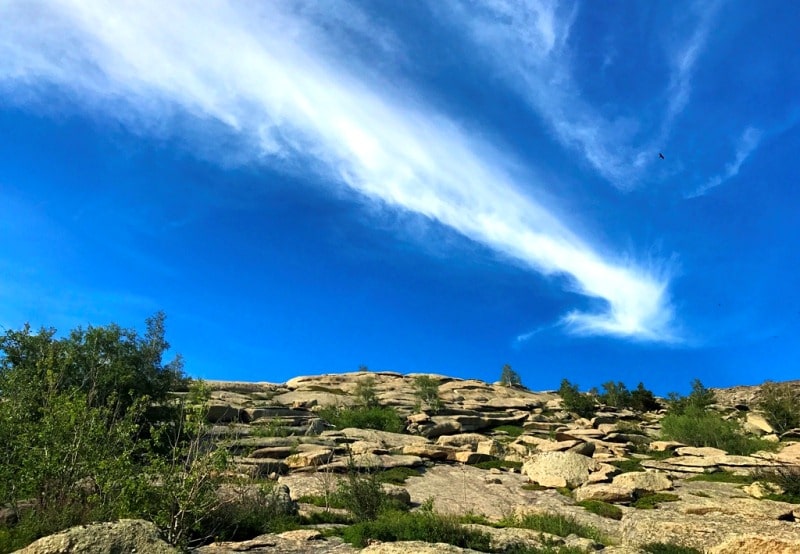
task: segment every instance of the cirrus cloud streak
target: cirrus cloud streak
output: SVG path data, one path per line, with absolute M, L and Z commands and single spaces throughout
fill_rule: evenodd
M 6 24 L 0 32 L 0 92 L 12 95 L 37 89 L 68 91 L 84 109 L 118 117 L 125 123 L 151 130 L 170 123 L 169 115 L 179 112 L 217 129 L 220 124 L 239 137 L 246 151 L 236 153 L 239 162 L 313 169 L 318 179 L 345 185 L 374 200 L 431 218 L 545 275 L 567 277 L 570 290 L 601 301 L 602 307 L 590 312 L 573 310 L 561 320 L 572 332 L 657 341 L 676 341 L 666 275 L 605 253 L 571 231 L 568 225 L 530 195 L 531 183 L 517 183 L 500 154 L 446 117 L 412 98 L 415 94 L 367 73 L 357 59 L 348 58 L 347 66 L 336 61 L 336 46 L 328 42 L 321 27 L 287 3 L 270 2 L 268 12 L 254 4 L 218 1 L 200 2 L 65 1 L 57 2 L 12 2 L 6 6 Z M 191 143 L 192 139 L 176 128 L 167 130 Z

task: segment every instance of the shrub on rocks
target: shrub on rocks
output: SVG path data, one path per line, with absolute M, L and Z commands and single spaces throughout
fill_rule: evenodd
M 764 412 L 764 416 L 777 433 L 783 433 L 791 429 L 800 427 L 800 387 L 794 387 L 787 383 L 781 383 L 765 382 L 759 394 L 758 406 Z
M 681 409 L 680 413 L 672 413 L 663 418 L 661 422 L 663 435 L 665 439 L 677 441 L 691 446 L 719 448 L 731 454 L 748 455 L 760 450 L 774 448 L 774 444 L 745 435 L 736 421 L 732 420 L 726 420 L 718 413 L 691 405 Z
M 426 375 L 420 375 L 414 378 L 413 387 L 414 385 L 414 394 L 417 398 L 420 405 L 417 409 L 417 411 L 424 406 L 433 414 L 438 413 L 443 407 L 443 403 L 438 393 L 439 382 L 436 378 Z
M 338 429 L 353 428 L 371 429 L 399 433 L 403 432 L 405 428 L 404 422 L 395 409 L 390 407 L 368 407 L 364 406 L 352 407 L 344 407 L 332 406 L 321 409 L 319 413 L 320 417 Z

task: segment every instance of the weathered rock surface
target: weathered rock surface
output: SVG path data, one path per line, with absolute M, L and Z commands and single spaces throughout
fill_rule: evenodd
M 379 543 L 371 545 L 360 551 L 363 554 L 408 554 L 412 553 L 419 554 L 481 554 L 479 551 L 457 547 L 452 545 L 441 543 L 427 543 L 419 541 L 403 541 L 392 543 Z
M 155 525 L 147 521 L 127 519 L 112 523 L 103 523 L 74 527 L 57 534 L 41 538 L 18 552 L 18 554 L 116 554 L 133 552 L 159 554 L 176 554 L 180 552 L 162 540 Z
M 800 553 L 800 535 L 794 539 L 780 539 L 768 536 L 747 534 L 748 535 L 731 538 L 718 545 L 713 547 L 709 550 L 709 554 L 731 554 L 754 553 L 777 554 L 796 554 Z
M 523 465 L 522 472 L 534 482 L 546 487 L 575 487 L 585 484 L 589 479 L 590 472 L 600 470 L 600 463 L 590 458 L 579 454 L 568 452 L 546 452 L 532 456 L 530 460 Z

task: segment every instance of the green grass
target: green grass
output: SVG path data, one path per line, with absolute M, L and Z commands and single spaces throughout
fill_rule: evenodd
M 564 537 L 574 534 L 581 537 L 587 538 L 599 543 L 605 544 L 609 541 L 599 530 L 593 527 L 579 523 L 574 518 L 560 514 L 554 513 L 542 513 L 538 514 L 527 514 L 521 517 L 507 518 L 500 521 L 499 525 L 506 527 L 515 527 L 529 529 Z
M 655 509 L 659 503 L 678 501 L 680 496 L 668 493 L 650 493 L 642 496 L 635 500 L 631 505 L 633 507 L 639 509 Z
M 609 503 L 595 500 L 586 500 L 584 501 L 577 502 L 577 505 L 584 507 L 588 511 L 604 517 L 616 520 L 620 520 L 623 514 L 622 510 L 617 506 Z
M 554 489 L 560 494 L 568 498 L 572 498 L 572 491 L 573 490 L 568 487 L 558 487 Z
M 305 495 L 297 499 L 297 502 L 308 504 L 323 508 L 328 508 L 345 509 L 345 506 L 341 499 L 335 494 L 329 494 L 327 500 L 324 496 L 318 495 Z
M 669 543 L 651 543 L 640 547 L 646 552 L 652 554 L 702 554 L 702 551 L 694 548 L 681 546 Z
M 256 424 L 250 425 L 250 435 L 254 437 L 286 437 L 290 436 L 292 432 L 291 428 L 282 421 L 277 419 L 271 419 L 265 423 L 260 422 Z
M 659 461 L 670 458 L 675 456 L 675 452 L 672 450 L 657 451 L 653 450 L 649 450 L 644 453 L 651 459 Z
M 405 467 L 398 467 L 380 471 L 375 474 L 376 479 L 381 483 L 388 483 L 398 485 L 404 484 L 409 477 L 416 477 L 420 476 L 420 472 L 414 469 Z
M 518 469 L 522 467 L 522 462 L 509 461 L 503 460 L 491 460 L 487 461 L 481 462 L 474 464 L 474 466 L 480 469 L 486 469 L 486 470 L 495 468 L 500 469 Z
M 524 433 L 524 428 L 520 426 L 510 425 L 503 425 L 494 428 L 493 430 L 507 433 L 510 437 L 514 437 L 514 438 L 518 437 Z
M 610 462 L 612 465 L 620 469 L 622 473 L 643 471 L 641 464 L 641 460 L 637 458 L 632 458 L 619 461 Z
M 755 478 L 749 475 L 738 475 L 725 471 L 718 471 L 720 472 L 699 474 L 686 479 L 686 481 L 695 481 L 708 482 L 723 483 L 746 484 L 750 484 L 754 482 Z
M 456 518 L 444 516 L 432 512 L 422 511 L 408 513 L 391 511 L 382 513 L 377 519 L 358 523 L 344 529 L 341 534 L 344 541 L 360 548 L 365 547 L 371 539 L 383 542 L 410 541 L 422 541 L 432 543 L 447 543 L 463 548 L 469 548 L 486 552 L 490 550 L 490 538 L 488 534 L 462 527 Z
M 488 526 L 498 526 L 494 523 L 493 523 L 484 516 L 480 514 L 476 514 L 471 512 L 458 516 L 458 522 L 464 524 L 478 524 Z

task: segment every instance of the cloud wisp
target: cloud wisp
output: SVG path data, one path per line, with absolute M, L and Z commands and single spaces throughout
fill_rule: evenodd
M 656 125 L 649 125 L 632 117 L 609 113 L 587 101 L 581 91 L 581 83 L 573 68 L 572 53 L 569 46 L 570 31 L 578 14 L 578 4 L 548 0 L 451 0 L 449 5 L 455 15 L 451 19 L 461 26 L 485 54 L 485 59 L 504 77 L 509 87 L 516 90 L 547 125 L 561 144 L 580 153 L 599 175 L 619 189 L 626 191 L 633 189 L 639 184 L 648 166 L 657 161 L 657 155 L 670 135 L 674 121 L 687 105 L 691 91 L 691 81 L 697 60 L 704 46 L 717 4 L 697 5 L 694 28 L 684 44 L 677 45 L 677 55 L 669 59 L 670 74 L 664 96 L 665 109 L 661 110 Z M 602 72 L 611 61 L 607 55 L 598 71 Z
M 702 196 L 712 189 L 737 176 L 742 165 L 757 148 L 762 138 L 762 131 L 752 127 L 747 127 L 740 137 L 737 144 L 734 160 L 725 165 L 725 169 L 722 173 L 714 176 L 701 186 L 686 196 L 687 199 Z
M 437 112 L 393 94 L 375 78 L 355 77 L 356 71 L 335 61 L 336 45 L 328 42 L 317 26 L 280 2 L 269 3 L 268 13 L 256 5 L 218 0 L 200 3 L 176 0 L 172 2 L 76 1 L 12 2 L 0 36 L 0 91 L 52 90 L 53 85 L 75 97 L 84 109 L 122 118 L 125 123 L 149 129 L 179 112 L 218 130 L 221 125 L 237 135 L 246 152 L 237 154 L 240 162 L 309 168 L 322 180 L 345 185 L 374 200 L 431 218 L 547 276 L 566 276 L 571 290 L 601 302 L 597 311 L 571 311 L 562 322 L 574 333 L 608 335 L 639 340 L 674 341 L 673 320 L 665 275 L 617 257 L 608 256 L 569 230 L 568 226 L 522 189 L 505 170 L 502 156 Z M 540 24 L 544 45 L 556 48 L 560 34 L 546 32 L 552 23 L 544 16 Z M 170 131 L 190 143 L 184 129 L 175 128 Z

